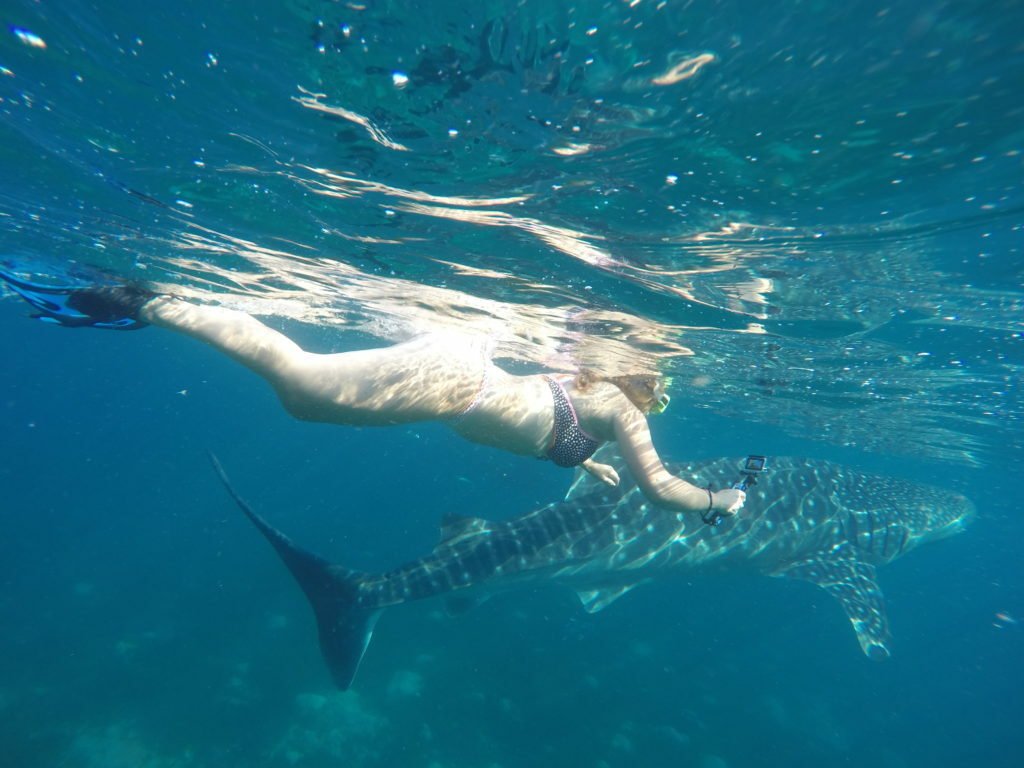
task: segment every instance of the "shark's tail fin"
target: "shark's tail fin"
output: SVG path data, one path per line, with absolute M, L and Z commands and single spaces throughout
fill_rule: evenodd
M 312 606 L 318 626 L 321 652 L 336 684 L 342 691 L 349 688 L 370 640 L 380 609 L 368 608 L 359 603 L 359 584 L 362 577 L 357 573 L 329 563 L 316 555 L 302 549 L 260 517 L 236 492 L 216 456 L 210 454 L 213 466 L 232 498 L 275 549 L 298 583 Z

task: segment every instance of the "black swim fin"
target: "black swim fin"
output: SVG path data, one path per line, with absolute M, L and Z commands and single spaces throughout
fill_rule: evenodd
M 50 285 L 23 279 L 5 269 L 0 269 L 0 278 L 39 312 L 32 316 L 43 321 L 71 327 L 93 327 L 122 330 L 134 330 L 144 327 L 148 324 L 138 318 L 139 312 L 144 304 L 157 294 L 143 287 L 127 283 L 104 285 Z
M 317 621 L 322 655 L 337 686 L 344 691 L 349 688 L 371 638 L 373 629 L 382 609 L 362 607 L 359 600 L 359 584 L 362 578 L 359 573 L 342 568 L 298 547 L 287 537 L 264 520 L 238 495 L 216 457 L 211 454 L 214 469 L 237 504 L 271 544 L 291 572 L 311 604 Z

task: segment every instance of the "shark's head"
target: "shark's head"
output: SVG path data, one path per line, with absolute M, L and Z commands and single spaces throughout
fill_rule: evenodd
M 961 494 L 937 488 L 926 487 L 911 504 L 912 508 L 906 516 L 908 528 L 916 544 L 939 540 L 963 531 L 967 525 L 976 515 L 975 505 L 966 497 Z
M 842 474 L 841 493 L 843 512 L 840 517 L 846 537 L 866 561 L 875 564 L 890 562 L 921 544 L 947 537 L 964 529 L 975 513 L 975 506 L 964 496 L 949 490 L 893 478 L 849 472 Z

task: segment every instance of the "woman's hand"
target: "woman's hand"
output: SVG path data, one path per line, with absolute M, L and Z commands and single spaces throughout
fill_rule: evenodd
M 580 466 L 597 479 L 613 487 L 618 485 L 619 481 L 619 477 L 615 469 L 609 465 L 603 464 L 596 462 L 591 459 L 586 459 Z
M 729 488 L 713 492 L 712 499 L 712 509 L 720 512 L 725 515 L 731 515 L 735 514 L 743 507 L 746 497 L 745 491 L 733 488 Z

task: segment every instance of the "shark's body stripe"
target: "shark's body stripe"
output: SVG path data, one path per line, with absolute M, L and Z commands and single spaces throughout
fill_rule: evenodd
M 845 526 L 847 538 L 852 542 L 857 543 L 859 539 L 859 535 L 858 516 L 855 514 L 851 514 L 848 518 Z

